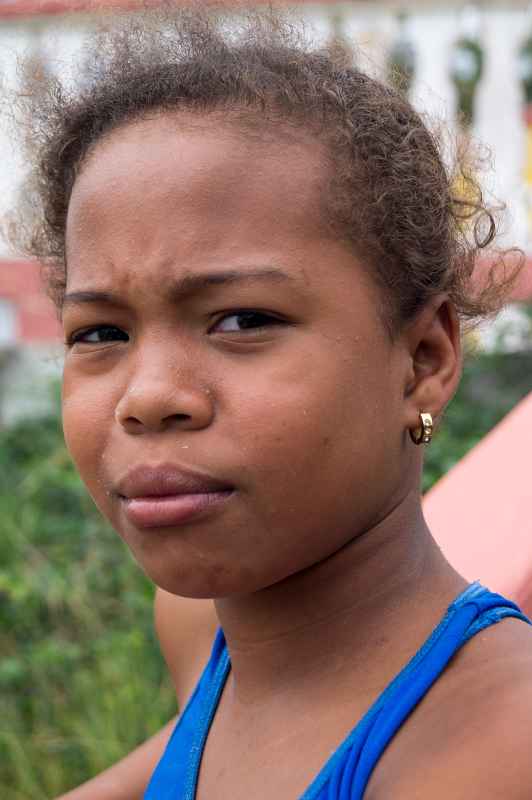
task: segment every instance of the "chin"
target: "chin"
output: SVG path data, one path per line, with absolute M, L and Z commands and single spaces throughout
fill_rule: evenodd
M 208 566 L 197 562 L 172 564 L 167 561 L 137 559 L 141 567 L 149 579 L 160 588 L 172 594 L 193 599 L 214 599 L 254 591 L 255 587 L 250 587 L 250 582 L 236 572 L 212 564 Z
M 274 561 L 268 565 L 265 558 L 258 558 L 246 564 L 239 553 L 230 553 L 225 549 L 208 552 L 207 546 L 199 547 L 195 535 L 189 539 L 161 536 L 155 533 L 148 537 L 138 536 L 127 530 L 121 530 L 119 534 L 146 575 L 156 586 L 172 594 L 193 599 L 212 599 L 252 594 L 281 582 L 308 564 L 288 569 L 286 563 L 278 564 Z

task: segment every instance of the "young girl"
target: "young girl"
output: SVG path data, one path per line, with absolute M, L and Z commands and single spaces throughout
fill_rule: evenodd
M 29 196 L 33 217 L 25 219 L 26 250 L 40 259 L 66 335 L 63 406 L 66 444 L 95 502 L 157 586 L 191 608 L 198 598 L 214 598 L 218 627 L 206 665 L 146 790 L 145 800 L 374 800 L 531 798 L 532 636 L 516 605 L 459 576 L 443 558 L 422 516 L 420 490 L 423 450 L 459 381 L 461 322 L 493 311 L 505 288 L 488 281 L 482 291 L 470 281 L 476 253 L 493 239 L 493 218 L 479 195 L 460 202 L 433 136 L 404 97 L 358 70 L 339 44 L 314 50 L 294 25 L 270 12 L 247 15 L 241 27 L 198 11 L 127 19 L 90 45 L 84 82 L 69 95 L 51 82 L 34 86 L 32 156 L 36 164 Z M 137 766 L 161 749 L 165 732 L 130 760 L 132 780 L 97 782 L 71 797 L 138 797 Z M 160 623 L 166 643 L 178 634 L 170 601 Z

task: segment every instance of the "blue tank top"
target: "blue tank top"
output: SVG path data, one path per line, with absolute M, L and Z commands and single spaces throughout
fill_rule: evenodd
M 532 624 L 514 603 L 499 595 L 491 592 L 477 582 L 472 584 L 454 600 L 441 621 L 420 649 L 382 693 L 321 769 L 299 800 L 361 800 L 372 772 L 384 750 L 399 728 L 440 675 L 457 650 L 478 632 L 506 617 L 515 617 Z M 230 661 L 223 632 L 220 627 L 216 634 L 210 658 L 196 687 L 176 725 L 169 742 L 147 788 L 144 800 L 194 800 L 202 755 L 212 721 L 230 669 Z

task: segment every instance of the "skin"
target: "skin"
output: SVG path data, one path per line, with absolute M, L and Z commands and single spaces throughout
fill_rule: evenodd
M 412 443 L 407 431 L 416 427 L 420 410 L 439 415 L 454 393 L 460 373 L 459 325 L 447 296 L 438 294 L 392 341 L 381 319 L 382 297 L 362 256 L 329 234 L 320 217 L 320 191 L 328 165 L 320 144 L 303 134 L 290 142 L 248 137 L 232 123 L 183 115 L 160 115 L 118 128 L 94 148 L 75 183 L 66 224 L 67 292 L 108 292 L 117 302 L 66 302 L 62 312 L 66 340 L 93 326 L 107 326 L 105 340 L 94 331 L 67 347 L 63 389 L 64 432 L 69 450 L 91 495 L 153 581 L 167 592 L 189 598 L 214 598 L 218 618 L 226 635 L 232 666 L 207 742 L 200 773 L 197 800 L 298 797 L 370 703 L 422 643 L 465 583 L 443 559 L 424 522 L 418 493 L 423 450 Z M 116 485 L 132 465 L 166 462 L 199 470 L 231 484 L 236 490 L 223 506 L 180 527 L 140 529 L 127 520 Z M 403 760 L 376 770 L 369 797 L 390 797 L 386 774 L 398 785 Z M 242 329 L 241 309 L 261 311 L 250 329 Z M 192 281 L 207 274 L 218 278 L 191 290 Z M 170 299 L 169 287 L 181 281 L 181 293 Z

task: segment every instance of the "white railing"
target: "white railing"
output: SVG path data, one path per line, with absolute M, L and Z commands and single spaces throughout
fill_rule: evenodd
M 518 53 L 527 35 L 532 35 L 532 14 L 522 7 L 491 4 L 477 14 L 464 14 L 459 8 L 427 3 L 415 4 L 405 29 L 405 34 L 415 53 L 415 72 L 410 96 L 416 107 L 438 120 L 444 119 L 450 128 L 454 128 L 455 90 L 451 79 L 450 66 L 457 37 L 464 33 L 478 38 L 484 52 L 484 70 L 476 93 L 473 133 L 492 150 L 493 169 L 487 178 L 487 188 L 508 204 L 509 213 L 505 241 L 532 248 L 532 218 L 529 212 L 529 199 L 532 195 L 532 136 L 528 136 L 524 118 L 524 99 L 520 78 Z M 387 57 L 399 34 L 397 18 L 389 4 L 304 4 L 299 11 L 314 26 L 316 39 L 331 37 L 335 31 L 354 43 L 359 63 L 368 70 L 385 75 Z M 0 69 L 7 85 L 16 86 L 16 59 L 24 51 L 39 53 L 49 66 L 68 78 L 76 52 L 90 23 L 90 17 L 81 15 L 67 21 L 59 16 L 0 22 Z M 6 129 L 0 131 L 0 150 L 7 155 L 0 160 L 0 213 L 10 206 L 21 175 L 22 164 L 15 148 L 9 146 Z M 531 161 L 527 169 L 527 145 Z M 525 178 L 528 173 L 531 183 L 529 187 Z

